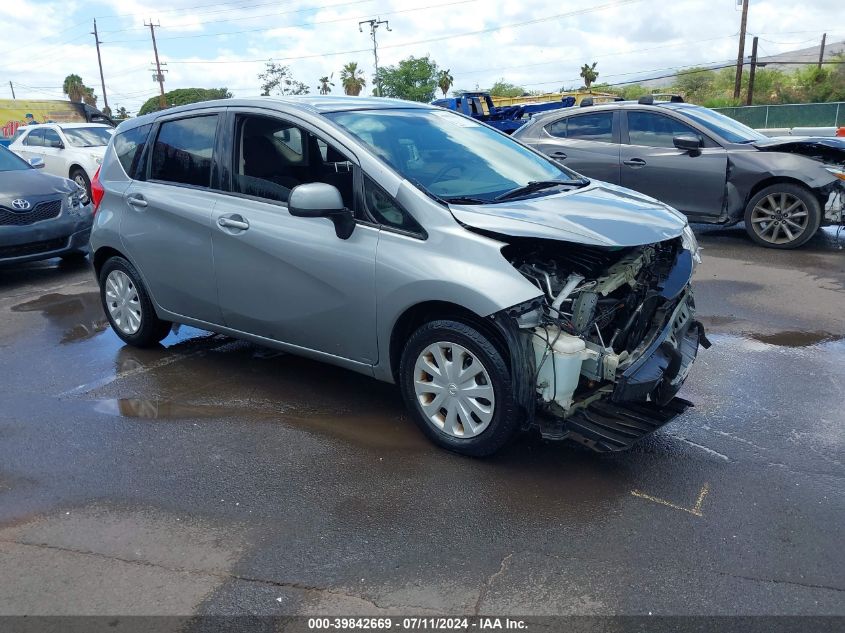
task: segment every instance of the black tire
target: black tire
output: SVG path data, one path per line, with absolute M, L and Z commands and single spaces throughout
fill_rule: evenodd
M 511 374 L 504 356 L 488 337 L 469 325 L 451 320 L 436 320 L 427 323 L 416 330 L 404 347 L 399 368 L 399 379 L 402 396 L 413 420 L 433 443 L 448 450 L 465 455 L 479 457 L 491 455 L 509 443 L 521 427 L 521 421 L 514 399 Z M 479 360 L 489 376 L 495 399 L 492 418 L 485 429 L 473 437 L 462 438 L 451 435 L 436 427 L 423 412 L 414 387 L 416 361 L 428 346 L 438 342 L 454 343 L 463 347 Z
M 87 200 L 91 201 L 91 185 L 89 177 L 83 169 L 79 168 L 75 168 L 70 171 L 69 177 L 79 185 L 83 186 L 86 192 Z
M 104 311 L 114 332 L 125 342 L 136 347 L 150 347 L 156 345 L 169 334 L 172 324 L 157 317 L 153 304 L 137 270 L 124 258 L 115 256 L 107 260 L 102 267 L 99 275 L 100 297 Z M 141 314 L 140 325 L 137 331 L 131 334 L 123 331 L 114 321 L 107 304 L 106 291 L 106 281 L 109 274 L 116 270 L 120 270 L 128 276 L 137 294 Z
M 800 247 L 815 235 L 820 226 L 822 218 L 822 209 L 819 200 L 808 188 L 792 183 L 778 183 L 765 188 L 753 196 L 746 207 L 744 217 L 746 231 L 753 241 L 765 247 L 779 249 L 792 249 Z M 806 223 L 800 233 L 795 232 L 795 238 L 790 239 L 786 231 L 795 231 L 796 218 L 773 216 L 771 222 L 764 221 L 766 214 L 758 211 L 755 218 L 755 209 L 760 205 L 768 209 L 774 205 L 780 214 L 783 210 L 778 206 L 772 204 L 772 200 L 779 204 L 784 198 L 800 200 L 803 204 L 806 214 Z M 772 241 L 771 236 L 777 237 L 777 241 Z M 758 234 L 758 230 L 764 235 Z

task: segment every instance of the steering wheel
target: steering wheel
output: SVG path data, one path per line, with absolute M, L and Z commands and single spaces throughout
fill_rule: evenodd
M 452 163 L 447 163 L 444 167 L 440 169 L 431 181 L 431 184 L 439 182 L 445 180 L 445 176 L 450 172 L 456 170 L 460 173 L 458 174 L 462 176 L 465 169 L 465 165 L 461 163 L 454 162 Z

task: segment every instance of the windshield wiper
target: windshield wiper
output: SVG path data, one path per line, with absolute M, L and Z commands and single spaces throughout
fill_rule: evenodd
M 462 196 L 453 196 L 445 197 L 441 198 L 448 203 L 461 204 L 486 204 L 490 202 L 490 200 L 484 199 L 478 197 L 468 196 Z
M 494 198 L 494 201 L 502 201 L 525 195 L 546 189 L 559 186 L 567 186 L 582 187 L 588 185 L 590 181 L 583 178 L 576 179 L 532 181 L 525 185 L 506 192 Z

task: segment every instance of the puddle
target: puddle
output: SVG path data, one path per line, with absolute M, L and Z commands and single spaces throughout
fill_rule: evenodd
M 770 334 L 752 333 L 746 333 L 747 337 L 762 343 L 775 346 L 797 348 L 814 346 L 825 343 L 834 342 L 843 338 L 827 332 L 788 331 L 784 331 Z
M 74 294 L 49 293 L 33 300 L 12 306 L 11 310 L 15 312 L 40 312 L 56 327 L 62 331 L 60 343 L 65 344 L 90 339 L 108 329 L 108 322 L 103 311 L 98 292 Z
M 94 410 L 103 414 L 124 418 L 148 420 L 188 420 L 211 419 L 227 420 L 236 424 L 244 421 L 261 422 L 279 422 L 373 448 L 401 448 L 429 446 L 410 420 L 389 406 L 383 411 L 362 415 L 346 411 L 319 410 L 278 404 L 263 403 L 257 408 L 253 402 L 229 402 L 225 404 L 197 403 L 182 403 L 174 401 L 137 398 L 116 398 L 92 401 Z

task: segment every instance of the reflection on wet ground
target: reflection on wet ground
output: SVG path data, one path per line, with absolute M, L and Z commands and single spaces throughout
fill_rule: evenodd
M 64 344 L 89 339 L 104 331 L 108 328 L 108 323 L 103 310 L 98 292 L 86 292 L 77 294 L 50 293 L 33 300 L 20 303 L 11 307 L 12 312 L 30 312 L 37 311 L 42 313 L 57 327 L 63 331 L 60 343 Z

